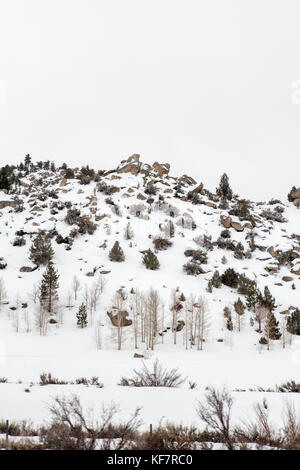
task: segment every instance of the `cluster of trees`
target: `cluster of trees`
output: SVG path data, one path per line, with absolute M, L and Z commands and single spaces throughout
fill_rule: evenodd
M 154 350 L 156 344 L 159 342 L 163 344 L 165 334 L 169 332 L 173 335 L 173 343 L 177 345 L 178 333 L 183 330 L 182 342 L 186 349 L 191 348 L 195 346 L 198 350 L 202 350 L 204 341 L 209 329 L 209 317 L 208 306 L 205 298 L 200 296 L 197 298 L 192 295 L 187 299 L 178 289 L 172 291 L 170 301 L 169 310 L 172 319 L 171 326 L 166 326 L 165 314 L 166 308 L 165 304 L 157 290 L 152 288 L 147 292 L 143 292 L 137 289 L 132 289 L 127 297 L 122 290 L 118 290 L 115 294 L 112 300 L 111 311 L 114 311 L 115 326 L 112 330 L 112 338 L 117 344 L 117 348 L 121 350 L 123 341 L 129 331 L 128 326 L 132 323 L 124 322 L 124 318 L 129 314 L 132 319 L 133 333 L 133 340 L 135 349 L 142 347 L 148 350 Z

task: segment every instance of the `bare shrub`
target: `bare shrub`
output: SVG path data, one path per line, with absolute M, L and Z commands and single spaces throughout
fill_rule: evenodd
M 234 450 L 234 442 L 232 433 L 230 419 L 231 421 L 231 410 L 233 403 L 233 399 L 229 392 L 224 388 L 220 391 L 211 386 L 210 386 L 205 396 L 205 403 L 198 402 L 197 414 L 203 422 L 207 425 L 208 429 L 218 433 L 221 435 L 228 450 Z
M 92 410 L 84 412 L 78 396 L 73 395 L 69 398 L 63 397 L 64 398 L 56 397 L 53 402 L 49 407 L 51 415 L 51 422 L 49 426 L 41 429 L 40 438 L 45 448 L 59 450 L 93 450 L 97 449 L 104 450 L 121 450 L 128 447 L 131 440 L 134 438 L 140 424 L 139 415 L 140 410 L 138 407 L 128 420 L 124 423 L 114 426 L 113 421 L 114 417 L 120 411 L 114 403 L 107 407 L 103 406 L 100 416 L 100 421 L 95 421 Z
M 182 374 L 178 373 L 178 368 L 174 368 L 170 370 L 165 369 L 157 360 L 153 364 L 153 368 L 154 369 L 150 370 L 143 361 L 143 366 L 142 370 L 138 371 L 134 369 L 135 376 L 131 378 L 126 378 L 122 377 L 119 385 L 125 386 L 144 387 L 169 387 L 174 388 L 180 385 L 185 382 L 186 378 L 182 378 Z

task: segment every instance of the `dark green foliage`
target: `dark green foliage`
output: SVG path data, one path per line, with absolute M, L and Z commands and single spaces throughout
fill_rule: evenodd
M 205 251 L 201 250 L 196 250 L 189 249 L 185 250 L 184 254 L 186 257 L 190 257 L 192 258 L 191 261 L 194 262 L 198 262 L 201 264 L 206 264 L 207 262 L 207 254 Z
M 79 229 L 78 227 L 78 232 L 82 234 L 86 234 L 87 233 L 90 235 L 92 235 L 95 231 L 97 229 L 97 225 L 87 216 L 83 216 L 79 218 L 77 222 Z
M 26 243 L 26 241 L 24 237 L 16 237 L 13 243 L 13 246 L 24 246 Z
M 213 275 L 210 281 L 211 282 L 211 286 L 215 288 L 219 288 L 221 286 L 222 282 L 221 277 L 219 273 L 220 272 L 216 270 Z
M 255 290 L 256 285 L 255 281 L 250 280 L 245 274 L 241 274 L 240 276 L 239 274 L 238 285 L 238 293 L 242 295 L 248 296 L 249 292 L 254 288 Z
M 9 191 L 10 187 L 10 182 L 8 176 L 7 170 L 3 167 L 0 170 L 0 190 L 5 190 Z
M 265 285 L 264 291 L 264 295 L 262 296 L 260 296 L 259 301 L 260 305 L 264 306 L 265 307 L 271 312 L 276 308 L 275 301 L 274 297 L 272 296 L 268 287 L 266 286 Z
M 300 311 L 297 307 L 297 309 L 293 311 L 289 317 L 287 319 L 287 331 L 291 334 L 296 335 L 300 335 Z
M 46 270 L 42 278 L 40 290 L 40 302 L 43 307 L 46 308 L 49 313 L 52 313 L 53 307 L 54 302 L 58 300 L 58 290 L 59 284 L 58 282 L 59 276 L 57 272 L 54 267 L 53 263 L 50 261 L 47 266 Z
M 216 190 L 216 194 L 221 198 L 223 198 L 227 200 L 231 200 L 232 198 L 232 191 L 229 184 L 229 179 L 226 173 L 224 173 L 221 178 L 219 186 Z
M 77 319 L 77 326 L 81 328 L 83 328 L 87 327 L 88 322 L 87 317 L 87 313 L 86 306 L 82 303 L 76 315 Z
M 231 234 L 229 230 L 227 229 L 226 229 L 222 231 L 220 235 L 222 238 L 226 239 L 231 237 Z
M 67 168 L 65 174 L 65 178 L 68 179 L 73 179 L 75 178 L 75 174 L 73 169 L 69 168 Z
M 165 250 L 170 247 L 172 246 L 172 242 L 165 238 L 160 237 L 155 239 L 154 238 L 153 242 L 155 249 L 161 251 L 161 250 Z
M 237 259 L 243 259 L 244 257 L 244 248 L 241 242 L 239 242 L 236 246 L 234 252 L 234 257 Z
M 292 195 L 297 189 L 294 185 L 288 194 L 287 198 L 289 202 L 293 202 L 293 198 Z
M 156 195 L 158 191 L 158 189 L 154 184 L 150 185 L 146 187 L 144 192 L 146 193 L 144 194 L 151 195 Z
M 65 218 L 65 222 L 70 225 L 77 224 L 78 221 L 80 216 L 80 211 L 77 209 L 69 209 Z
M 159 269 L 160 265 L 158 259 L 154 253 L 149 248 L 143 256 L 143 264 L 145 265 L 146 269 L 155 270 Z
M 260 292 L 257 288 L 256 284 L 253 280 L 247 287 L 246 282 L 244 287 L 245 287 L 245 290 L 241 291 L 237 291 L 240 293 L 246 292 L 247 293 L 243 294 L 247 296 L 246 301 L 246 305 L 248 309 L 253 309 L 254 311 L 256 307 L 260 302 L 260 300 L 262 296 Z
M 51 245 L 51 241 L 48 234 L 47 235 L 44 231 L 40 231 L 34 240 L 30 249 L 29 259 L 34 263 L 38 265 L 43 264 L 47 264 L 53 258 L 54 252 Z
M 200 274 L 204 274 L 204 271 L 199 263 L 191 261 L 183 265 L 183 271 L 188 275 L 192 275 L 196 276 Z
M 227 286 L 229 287 L 236 288 L 238 285 L 238 280 L 239 276 L 233 268 L 229 268 L 222 274 L 221 279 L 222 283 Z
M 125 256 L 123 251 L 118 241 L 116 241 L 113 247 L 109 253 L 109 257 L 110 261 L 117 262 L 122 262 L 125 260 Z
M 272 340 L 279 340 L 281 336 L 280 330 L 278 324 L 279 326 L 279 322 L 276 319 L 272 312 L 268 312 L 265 322 L 264 332 L 267 337 L 268 338 Z

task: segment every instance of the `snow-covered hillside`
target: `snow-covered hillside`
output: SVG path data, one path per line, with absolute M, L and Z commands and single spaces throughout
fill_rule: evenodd
M 97 407 L 100 403 L 112 400 L 119 402 L 124 413 L 130 413 L 136 404 L 143 406 L 142 416 L 145 423 L 156 422 L 163 416 L 178 421 L 195 422 L 195 403 L 209 384 L 218 385 L 226 384 L 232 390 L 274 386 L 290 379 L 300 382 L 300 336 L 289 333 L 286 320 L 300 305 L 300 211 L 291 203 L 273 200 L 267 203 L 245 201 L 237 196 L 225 201 L 188 176 L 171 177 L 168 164 L 145 165 L 134 155 L 113 170 L 103 171 L 91 177 L 75 170 L 75 178 L 67 176 L 66 169 L 46 170 L 37 168 L 20 177 L 21 183 L 16 193 L 0 191 L 0 276 L 1 282 L 0 339 L 0 377 L 7 377 L 7 383 L 0 383 L 0 419 L 20 419 L 26 417 L 41 422 L 47 415 L 45 404 L 54 394 L 71 392 L 79 394 L 87 404 Z M 260 340 L 267 335 L 264 318 L 259 333 L 256 312 L 246 305 L 247 298 L 236 285 L 228 286 L 222 280 L 217 288 L 209 282 L 217 270 L 221 278 L 229 267 L 252 282 L 261 293 L 267 287 L 277 303 L 274 312 L 281 335 L 279 339 L 267 338 L 267 345 Z M 47 265 L 34 265 L 29 258 L 30 248 L 39 231 L 44 231 L 50 238 L 54 254 L 52 260 L 59 275 L 58 299 L 42 331 L 37 322 L 40 314 L 39 285 Z M 142 355 L 148 364 L 157 358 L 167 368 L 177 367 L 188 379 L 180 388 L 172 390 L 157 390 L 118 386 L 121 376 L 131 376 L 133 369 L 141 367 L 141 361 L 134 354 Z M 104 388 L 80 385 L 38 386 L 39 377 L 42 372 L 50 372 L 56 377 L 69 381 L 82 377 L 98 376 Z M 258 399 L 259 393 L 234 392 L 241 409 Z M 159 269 L 147 269 L 142 258 L 150 248 L 159 261 Z M 128 326 L 115 327 L 106 312 L 116 315 L 121 311 L 127 313 Z M 76 315 L 81 304 L 87 306 L 87 328 L 78 328 Z M 109 254 L 117 240 L 124 253 L 125 260 L 121 262 L 111 261 Z M 151 315 L 150 288 L 156 294 L 155 321 Z M 280 413 L 281 394 L 271 398 L 278 417 Z M 239 299 L 244 303 L 245 311 L 240 317 L 233 306 Z M 224 307 L 230 309 L 232 328 L 228 328 L 228 317 L 224 316 Z M 196 382 L 196 389 L 189 389 L 189 381 Z M 188 274 L 192 269 L 199 270 L 197 275 Z M 74 278 L 79 287 L 75 296 Z M 299 401 L 299 394 L 292 394 L 294 399 Z M 152 344 L 148 336 L 154 332 Z M 118 341 L 118 329 L 123 337 Z

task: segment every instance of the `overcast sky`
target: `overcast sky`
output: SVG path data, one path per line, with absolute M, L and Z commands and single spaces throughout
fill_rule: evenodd
M 111 168 L 135 152 L 141 154 L 141 160 L 150 163 L 157 161 L 170 163 L 174 175 L 190 174 L 213 191 L 224 171 L 228 172 L 234 192 L 257 200 L 286 195 L 292 185 L 300 186 L 300 0 L 0 0 L 0 164 L 17 163 L 29 152 L 34 160 L 47 159 L 72 165 L 89 164 L 96 168 Z

